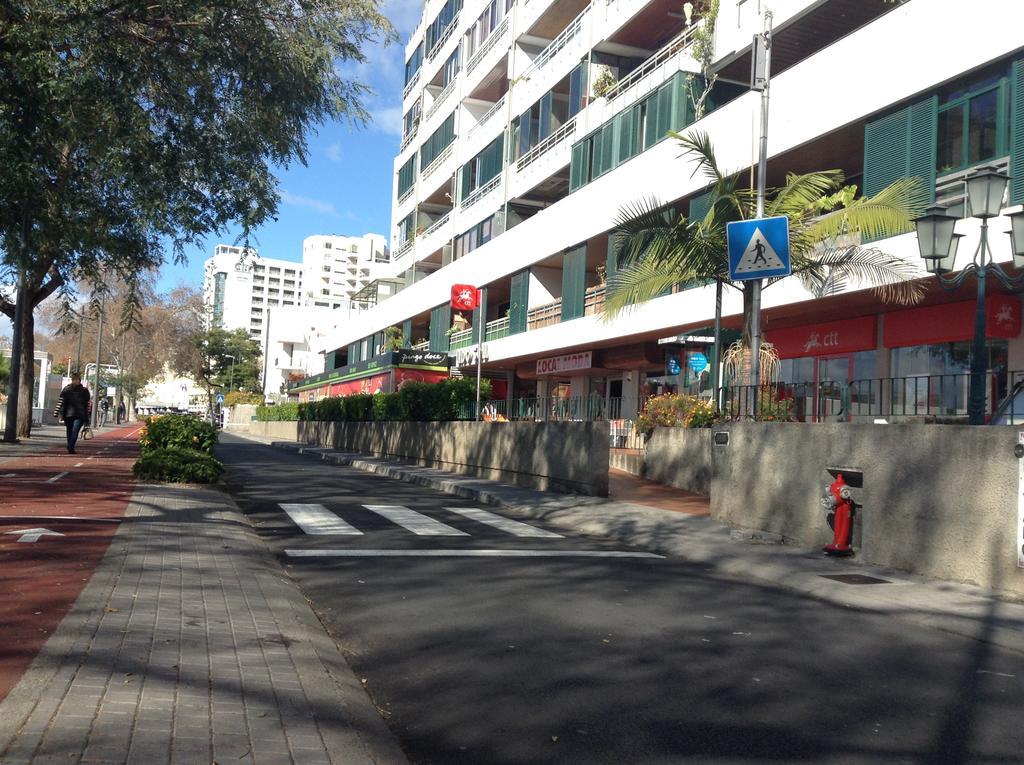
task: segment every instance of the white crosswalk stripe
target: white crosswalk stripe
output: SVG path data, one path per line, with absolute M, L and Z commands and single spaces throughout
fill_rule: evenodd
M 420 536 L 469 536 L 469 534 L 403 506 L 391 505 L 363 505 L 363 507 Z
M 445 509 L 471 520 L 488 525 L 515 536 L 525 538 L 563 538 L 562 535 L 542 529 L 478 508 L 445 507 Z
M 363 532 L 355 528 L 341 519 L 336 515 L 320 504 L 283 503 L 279 505 L 302 530 L 305 534 L 314 535 L 325 535 L 329 534 L 342 535 L 362 535 Z

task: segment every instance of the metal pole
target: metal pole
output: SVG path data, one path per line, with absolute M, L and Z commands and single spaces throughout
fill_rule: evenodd
M 97 423 L 100 400 L 99 396 L 100 392 L 100 366 L 101 346 L 103 322 L 103 308 L 101 303 L 99 309 L 97 338 L 96 361 L 95 390 L 94 389 L 92 412 L 92 427 L 95 428 Z
M 229 387 L 228 392 L 231 392 L 233 389 L 233 369 L 235 361 L 235 357 L 231 356 L 231 361 L 229 373 Z
M 768 126 L 771 55 L 772 13 L 766 10 L 765 17 L 765 27 L 762 40 L 765 50 L 765 65 L 764 86 L 761 92 L 761 128 L 760 133 L 756 213 L 756 218 L 763 218 L 766 189 L 767 161 L 767 138 Z M 755 398 L 755 408 L 760 382 L 760 361 L 761 331 L 760 320 L 762 280 L 753 280 L 751 304 L 752 315 L 751 320 L 751 377 Z
M 476 382 L 476 420 L 479 421 L 481 414 L 481 404 L 480 400 L 481 392 L 481 382 L 482 350 L 484 337 L 483 330 L 483 306 L 478 305 L 477 310 L 478 315 L 477 328 L 477 359 Z
M 77 353 L 75 365 L 75 369 L 80 376 L 82 372 L 81 361 L 85 314 L 83 313 L 79 314 L 79 325 L 78 340 Z M 70 369 L 69 371 L 69 378 L 70 376 Z
M 714 335 L 713 354 L 711 372 L 711 388 L 714 401 L 718 404 L 719 398 L 718 388 L 719 386 L 719 362 L 721 355 L 721 326 L 723 283 L 719 278 L 716 283 L 716 304 L 714 324 Z
M 23 331 L 24 313 L 26 309 L 27 292 L 24 269 L 19 267 L 14 320 L 12 331 L 12 350 L 9 374 L 8 397 L 6 412 L 6 420 L 3 441 L 15 444 L 18 440 L 18 409 L 20 389 L 21 361 L 22 347 L 24 343 Z
M 973 341 L 972 345 L 968 405 L 969 425 L 983 425 L 985 420 L 986 396 L 986 381 L 988 364 L 986 342 L 986 274 L 988 264 L 987 253 L 987 235 L 988 227 L 986 218 L 982 218 L 980 252 L 981 266 L 976 270 L 977 290 Z

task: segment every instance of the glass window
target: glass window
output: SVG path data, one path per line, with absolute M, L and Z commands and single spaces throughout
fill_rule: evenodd
M 973 164 L 996 157 L 997 147 L 998 101 L 998 91 L 994 89 L 970 99 L 969 117 L 968 156 L 968 164 Z
M 940 175 L 951 171 L 962 164 L 963 146 L 963 117 L 964 107 L 960 105 L 939 113 L 938 128 L 937 155 L 936 170 Z

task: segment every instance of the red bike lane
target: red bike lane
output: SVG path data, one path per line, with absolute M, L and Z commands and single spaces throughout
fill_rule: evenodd
M 132 497 L 134 483 L 131 468 L 138 454 L 137 437 L 141 424 L 100 432 L 95 439 L 78 442 L 76 455 L 57 449 L 0 463 L 0 701 L 11 690 L 74 603 L 102 559 Z

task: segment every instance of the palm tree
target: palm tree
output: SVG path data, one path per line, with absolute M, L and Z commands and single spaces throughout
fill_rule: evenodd
M 905 305 L 919 301 L 924 289 L 915 279 L 916 269 L 912 263 L 873 247 L 857 244 L 855 233 L 868 240 L 912 231 L 912 221 L 927 204 L 927 196 L 916 177 L 898 180 L 870 198 L 856 197 L 856 186 L 844 186 L 844 176 L 840 169 L 788 175 L 784 187 L 768 190 L 764 217 L 789 216 L 792 272 L 817 298 L 843 291 L 849 284 L 869 284 L 881 300 Z M 752 282 L 730 282 L 727 250 L 726 223 L 755 217 L 756 191 L 738 188 L 739 173 L 725 174 L 719 169 L 709 135 L 700 132 L 685 136 L 673 133 L 686 155 L 696 159 L 696 170 L 711 181 L 711 204 L 702 219 L 676 217 L 654 197 L 621 208 L 612 236 L 619 269 L 608 281 L 605 304 L 608 319 L 638 303 L 666 294 L 680 284 L 716 282 L 718 290 L 716 327 L 720 318 L 722 286 L 730 286 L 743 291 L 744 328 L 738 351 L 749 359 L 751 331 Z M 782 277 L 766 280 L 765 287 L 778 282 Z

